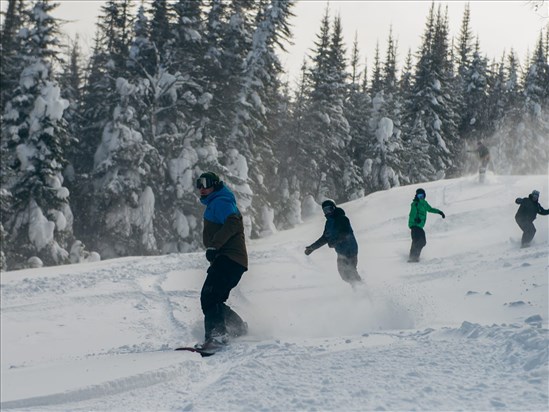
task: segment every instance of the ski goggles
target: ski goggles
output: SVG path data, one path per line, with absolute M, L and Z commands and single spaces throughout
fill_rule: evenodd
M 322 208 L 324 214 L 328 214 L 332 213 L 335 209 L 335 207 L 331 205 L 327 206 L 326 206 Z
M 196 188 L 199 189 L 207 189 L 214 186 L 216 182 L 211 179 L 206 177 L 201 177 L 196 180 Z
M 423 199 L 425 198 L 425 194 L 421 193 L 419 193 L 416 195 L 418 199 Z

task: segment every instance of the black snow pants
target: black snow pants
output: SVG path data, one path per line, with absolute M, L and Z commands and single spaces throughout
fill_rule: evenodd
M 519 226 L 523 232 L 521 243 L 522 246 L 528 246 L 534 237 L 535 233 L 536 233 L 536 229 L 532 221 L 525 219 L 516 218 L 516 221 Z
M 351 256 L 346 256 L 341 254 L 337 254 L 337 263 L 338 271 L 342 279 L 346 282 L 352 285 L 357 282 L 363 281 L 358 273 L 357 268 L 358 259 L 357 255 Z
M 409 260 L 412 261 L 419 261 L 420 254 L 423 248 L 426 244 L 426 237 L 425 232 L 422 228 L 413 226 L 411 229 L 411 233 L 412 243 L 410 251 Z
M 234 337 L 243 335 L 247 333 L 247 325 L 238 314 L 225 304 L 229 296 L 230 292 L 239 282 L 246 269 L 242 266 L 222 254 L 214 260 L 208 270 L 206 279 L 201 291 L 201 305 L 204 316 L 205 337 L 206 341 L 212 337 L 227 335 Z

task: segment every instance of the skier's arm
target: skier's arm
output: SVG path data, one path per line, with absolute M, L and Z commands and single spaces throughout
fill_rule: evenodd
M 444 219 L 445 217 L 445 215 L 441 210 L 431 207 L 427 201 L 425 201 L 425 202 L 427 206 L 427 212 L 434 213 L 441 215 Z
M 324 234 L 319 238 L 319 239 L 312 244 L 305 248 L 315 250 L 323 246 L 328 243 L 328 241 Z
M 538 203 L 538 209 L 537 213 L 540 215 L 549 215 L 549 209 L 545 209 L 540 205 Z

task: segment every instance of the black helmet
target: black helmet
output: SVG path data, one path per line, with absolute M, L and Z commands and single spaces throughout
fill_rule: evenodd
M 205 172 L 200 175 L 196 182 L 196 189 L 200 189 L 204 188 L 205 189 L 213 187 L 219 185 L 220 181 L 219 177 L 214 173 L 212 172 Z
M 327 199 L 323 201 L 321 205 L 324 213 L 326 215 L 328 215 L 334 212 L 336 208 L 336 205 L 334 201 L 330 199 Z
M 420 188 L 419 187 L 416 191 L 416 197 L 421 199 L 422 198 L 424 199 L 426 197 L 426 193 L 424 189 Z

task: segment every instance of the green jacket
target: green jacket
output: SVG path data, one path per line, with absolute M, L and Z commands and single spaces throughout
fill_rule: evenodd
M 411 204 L 411 209 L 409 215 L 409 219 L 408 224 L 409 228 L 416 227 L 423 228 L 426 222 L 427 212 L 441 214 L 443 213 L 438 209 L 431 207 L 428 202 L 424 199 L 419 199 L 415 198 Z

